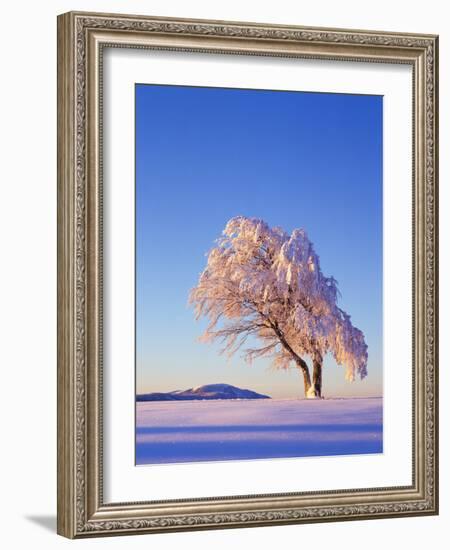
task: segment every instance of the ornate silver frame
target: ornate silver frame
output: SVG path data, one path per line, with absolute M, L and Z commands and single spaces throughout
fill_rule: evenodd
M 58 17 L 58 533 L 71 538 L 92 536 L 329 521 L 438 514 L 438 310 L 438 243 L 437 188 L 438 36 L 259 24 L 71 12 Z M 411 486 L 307 493 L 294 493 L 169 501 L 104 504 L 102 496 L 102 206 L 101 106 L 102 50 L 104 46 L 144 48 L 251 55 L 281 56 L 410 64 L 413 68 L 414 101 L 413 202 L 414 316 L 413 327 L 413 482 Z

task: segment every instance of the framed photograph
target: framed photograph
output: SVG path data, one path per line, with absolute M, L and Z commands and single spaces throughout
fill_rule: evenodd
M 58 17 L 58 533 L 71 538 L 110 535 L 437 514 L 438 510 L 437 151 L 438 36 L 426 35 L 72 12 Z

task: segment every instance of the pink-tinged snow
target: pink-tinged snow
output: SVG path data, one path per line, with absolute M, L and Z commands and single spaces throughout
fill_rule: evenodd
M 137 402 L 136 407 L 136 464 L 154 464 L 230 460 L 381 453 L 383 449 L 382 434 L 382 398 L 359 398 L 354 399 L 296 400 L 278 400 L 274 399 L 165 402 Z

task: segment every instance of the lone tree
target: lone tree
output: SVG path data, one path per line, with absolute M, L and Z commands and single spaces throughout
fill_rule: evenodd
M 322 275 L 318 256 L 303 229 L 295 229 L 290 236 L 279 227 L 270 228 L 263 220 L 236 216 L 228 222 L 222 236 L 209 254 L 206 269 L 201 273 L 197 286 L 190 292 L 190 303 L 195 305 L 196 318 L 207 317 L 210 322 L 200 340 L 205 341 L 221 340 L 224 346 L 222 351 L 232 355 L 243 346 L 249 337 L 260 345 L 245 349 L 245 359 L 250 362 L 257 357 L 271 356 L 275 368 L 287 369 L 294 365 L 303 373 L 305 396 L 309 398 L 321 397 L 323 357 L 330 351 L 338 364 L 346 367 L 346 379 L 352 381 L 358 376 L 362 379 L 367 375 L 367 347 L 363 333 L 352 325 L 350 318 L 337 304 L 338 289 L 336 279 Z M 312 382 L 307 361 L 306 356 L 312 361 Z

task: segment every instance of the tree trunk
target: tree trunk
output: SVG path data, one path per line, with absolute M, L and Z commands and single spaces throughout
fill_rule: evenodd
M 303 376 L 304 382 L 304 386 L 305 396 L 306 398 L 310 394 L 311 388 L 311 380 L 309 371 L 307 367 L 306 368 L 301 368 Z
M 310 375 L 308 367 L 305 361 L 298 357 L 295 359 L 297 365 L 300 369 L 303 375 L 305 397 L 308 397 L 307 398 L 311 396 L 311 389 L 312 387 Z
M 282 345 L 290 354 L 295 362 L 302 372 L 304 380 L 305 397 L 311 397 L 311 388 L 312 388 L 310 375 L 307 363 L 298 355 L 294 351 L 286 340 L 283 334 L 279 328 L 276 323 L 269 321 L 271 327 L 279 339 Z
M 313 381 L 314 397 L 321 397 L 322 383 L 322 359 L 317 358 L 313 360 Z

